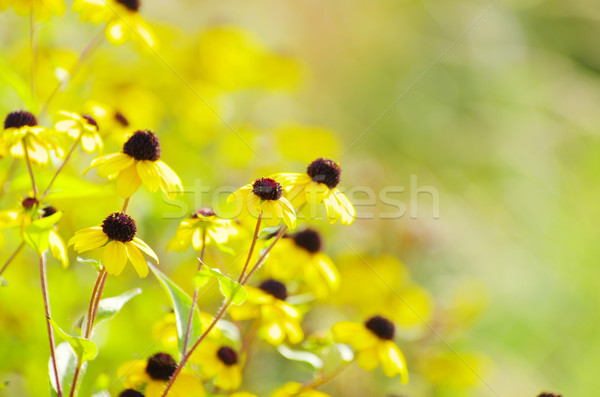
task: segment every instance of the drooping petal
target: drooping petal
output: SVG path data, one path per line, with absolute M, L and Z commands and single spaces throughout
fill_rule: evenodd
M 149 191 L 154 192 L 159 188 L 161 181 L 158 171 L 153 162 L 148 160 L 137 161 L 137 172 L 138 174 Z
M 117 178 L 117 192 L 122 198 L 126 198 L 130 197 L 138 190 L 141 185 L 142 181 L 137 172 L 136 164 L 134 163 L 127 168 L 121 171 L 120 172 Z
M 139 276 L 142 278 L 146 277 L 148 275 L 149 269 L 148 265 L 145 260 L 142 254 L 135 244 L 131 242 L 125 244 L 127 249 L 127 254 Z
M 109 274 L 117 276 L 122 272 L 124 268 L 127 261 L 127 250 L 125 244 L 121 242 L 117 241 L 110 241 L 104 248 L 102 260 L 104 266 Z
M 66 252 L 65 244 L 61 237 L 53 230 L 51 230 L 49 236 L 49 243 L 51 252 L 53 256 L 57 259 L 61 261 L 63 268 L 68 268 L 69 264 L 68 256 Z
M 133 237 L 135 238 L 132 241 L 132 243 L 149 256 L 153 258 L 159 264 L 159 260 L 157 256 L 151 248 L 142 240 L 137 237 Z

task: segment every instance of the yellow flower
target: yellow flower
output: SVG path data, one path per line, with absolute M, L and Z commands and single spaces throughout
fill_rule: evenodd
M 294 205 L 298 208 L 306 203 L 313 206 L 323 203 L 325 207 L 328 219 L 332 224 L 339 220 L 344 224 L 349 225 L 354 221 L 355 215 L 355 211 L 353 206 L 346 196 L 336 188 L 340 181 L 341 169 L 338 164 L 331 160 L 320 158 L 311 163 L 307 168 L 306 174 L 296 173 L 281 173 L 272 177 L 281 181 L 285 187 L 286 195 Z
M 154 133 L 148 130 L 135 132 L 124 144 L 122 152 L 105 155 L 92 160 L 90 166 L 85 170 L 84 174 L 91 168 L 98 167 L 98 176 L 112 178 L 116 176 L 117 182 L 117 192 L 122 198 L 127 198 L 133 195 L 143 183 L 151 192 L 155 192 L 160 187 L 165 193 L 172 194 L 183 190 L 180 180 L 173 170 L 161 160 L 160 142 Z
M 57 137 L 52 135 L 51 131 L 39 126 L 36 118 L 32 113 L 25 111 L 15 111 L 8 114 L 5 119 L 3 132 L 0 136 L 0 145 L 10 152 L 13 157 L 21 158 L 25 156 L 25 146 L 27 149 L 27 153 L 30 160 L 38 164 L 48 164 L 50 157 L 49 153 L 54 150 L 60 158 L 64 153 L 59 144 Z
M 56 213 L 57 209 L 51 206 L 40 207 L 38 200 L 32 197 L 28 197 L 23 200 L 21 204 L 22 208 L 15 210 L 8 210 L 0 211 L 0 229 L 16 227 L 20 227 L 22 235 L 26 228 L 36 219 L 46 218 Z M 68 268 L 69 262 L 64 241 L 56 230 L 56 226 L 53 226 L 49 234 L 49 245 L 52 255 L 61 262 L 64 268 Z
M 18 15 L 29 15 L 32 11 L 37 20 L 42 21 L 46 21 L 53 15 L 60 15 L 64 12 L 65 6 L 64 0 L 0 0 L 0 10 L 3 10 L 11 6 L 12 6 Z
M 145 361 L 139 361 L 124 363 L 117 371 L 119 377 L 126 375 L 125 388 L 132 390 L 143 390 L 143 396 L 148 397 L 160 397 L 162 394 L 170 378 L 173 374 L 177 367 L 177 363 L 173 357 L 166 353 L 156 353 L 150 357 Z M 205 393 L 204 387 L 200 381 L 184 368 L 172 386 L 169 392 L 169 396 L 178 397 L 203 397 Z
M 242 371 L 238 357 L 238 353 L 234 349 L 229 346 L 220 344 L 210 340 L 204 340 L 198 347 L 193 354 L 191 358 L 192 363 L 200 365 L 200 370 L 204 378 L 214 378 L 214 382 L 217 387 L 226 391 L 236 390 L 240 387 L 242 380 Z
M 364 324 L 353 322 L 342 322 L 335 324 L 332 328 L 333 339 L 338 343 L 350 344 L 357 353 L 358 363 L 360 367 L 368 371 L 374 370 L 380 363 L 386 376 L 393 377 L 399 374 L 403 384 L 408 382 L 408 373 L 405 359 L 401 351 L 393 341 L 395 330 L 394 324 L 386 318 L 379 316 L 375 316 L 368 319 Z
M 80 115 L 64 111 L 59 113 L 67 118 L 59 122 L 55 126 L 55 130 L 63 132 L 67 132 L 69 136 L 75 139 L 80 139 L 82 147 L 86 152 L 91 153 L 102 148 L 103 142 L 101 137 L 98 132 L 99 126 L 94 118 L 87 114 Z
M 303 386 L 301 383 L 293 382 L 288 382 L 283 386 L 274 391 L 271 395 L 271 397 L 329 397 L 329 395 L 323 392 L 312 389 L 313 388 Z
M 115 212 L 107 217 L 99 227 L 92 227 L 78 231 L 69 241 L 69 246 L 74 244 L 74 248 L 78 253 L 98 248 L 103 247 L 103 251 L 102 264 L 110 275 L 118 275 L 124 270 L 128 257 L 140 277 L 145 277 L 149 272 L 148 266 L 140 250 L 147 254 L 158 262 L 158 258 L 152 249 L 144 242 L 135 236 L 137 230 L 135 222 L 132 218 L 123 213 Z
M 73 10 L 80 13 L 80 19 L 86 22 L 88 21 L 97 24 L 106 23 L 106 37 L 113 45 L 119 45 L 132 40 L 138 41 L 146 44 L 151 47 L 156 45 L 145 19 L 139 14 L 139 9 L 141 5 L 141 0 L 75 0 L 73 3 Z
M 244 286 L 248 294 L 248 298 L 239 306 L 234 305 L 229 308 L 229 313 L 232 319 L 236 321 L 240 321 L 250 319 L 256 319 L 259 323 L 259 335 L 271 344 L 276 345 L 283 343 L 287 339 L 292 345 L 300 342 L 304 339 L 304 334 L 300 324 L 302 317 L 301 313 L 293 306 L 285 302 L 287 295 L 287 289 L 283 283 L 270 279 L 265 281 L 257 288 L 249 286 Z
M 307 286 L 310 291 L 319 299 L 324 299 L 339 288 L 340 281 L 339 272 L 329 257 L 321 250 L 322 242 L 319 233 L 312 229 L 307 229 L 286 236 L 275 245 L 265 262 L 263 269 L 268 276 L 285 282 L 294 281 L 299 281 Z
M 238 230 L 233 226 L 231 220 L 221 219 L 217 217 L 212 209 L 204 208 L 197 211 L 189 218 L 182 221 L 177 229 L 175 236 L 168 243 L 167 248 L 179 251 L 183 251 L 191 244 L 195 250 L 202 250 L 204 243 L 217 245 L 225 243 L 230 237 L 238 234 Z M 205 233 L 206 240 L 202 241 Z
M 259 397 L 254 394 L 247 392 L 243 391 L 241 392 L 236 392 L 229 395 L 229 397 Z
M 236 202 L 236 213 L 239 213 L 239 218 L 242 219 L 249 216 L 258 217 L 260 214 L 265 224 L 269 226 L 275 226 L 279 224 L 282 219 L 289 228 L 294 228 L 296 224 L 296 216 L 293 208 L 287 199 L 283 197 L 283 189 L 279 183 L 272 179 L 268 178 L 261 178 L 256 180 L 252 183 L 244 186 L 233 193 L 228 197 L 227 202 Z

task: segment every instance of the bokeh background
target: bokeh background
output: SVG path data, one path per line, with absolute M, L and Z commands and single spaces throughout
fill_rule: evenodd
M 315 157 L 328 156 L 341 162 L 345 191 L 358 187 L 373 189 L 375 200 L 363 193 L 350 194 L 360 217 L 352 227 L 322 228 L 327 237 L 327 250 L 342 271 L 342 291 L 305 320 L 307 329 L 325 329 L 338 319 L 358 319 L 372 312 L 391 311 L 401 325 L 400 346 L 407 354 L 412 381 L 405 387 L 377 372 L 366 374 L 354 367 L 323 389 L 334 396 L 531 396 L 548 389 L 570 396 L 590 395 L 599 389 L 600 317 L 598 224 L 600 217 L 597 175 L 600 169 L 600 9 L 594 0 L 446 1 L 253 1 L 143 0 L 142 11 L 159 43 L 156 54 L 132 43 L 115 48 L 104 41 L 53 101 L 44 123 L 50 127 L 58 110 L 85 111 L 100 103 L 125 114 L 134 128 L 153 128 L 161 138 L 164 159 L 179 175 L 190 192 L 179 199 L 183 209 L 142 189 L 130 206 L 145 239 L 161 257 L 161 267 L 190 292 L 189 276 L 195 267 L 194 254 L 163 251 L 182 216 L 208 202 L 216 188 L 241 186 L 257 176 L 280 171 L 301 171 Z M 65 13 L 35 27 L 38 43 L 35 98 L 27 98 L 30 64 L 28 19 L 7 11 L 0 13 L 0 113 L 41 104 L 101 27 L 80 22 L 68 5 Z M 11 389 L 0 390 L 0 395 L 40 396 L 47 392 L 47 346 L 35 256 L 25 251 L 5 275 L 9 286 L 0 287 L 0 381 L 11 380 Z M 100 355 L 89 367 L 82 395 L 115 382 L 118 365 L 146 352 L 156 338 L 151 329 L 168 311 L 169 300 L 153 277 L 140 280 L 129 270 L 122 278 L 109 279 L 104 296 L 116 295 L 139 285 L 143 290 L 112 323 L 99 326 Z M 92 226 L 120 205 L 112 185 L 94 176 L 79 177 L 93 156 L 79 153 L 57 184 L 65 193 L 51 198 L 65 213 L 59 228 L 65 239 L 81 228 Z M 85 310 L 95 275 L 92 267 L 78 262 L 71 251 L 71 267 L 66 271 L 51 259 L 48 267 L 54 319 L 66 327 L 75 325 Z M 265 394 L 292 376 L 309 379 L 307 368 L 281 365 L 281 357 L 266 352 L 246 375 L 248 388 Z M 7 181 L 1 209 L 14 208 L 26 194 L 29 181 L 22 163 L 14 177 Z M 0 259 L 5 260 L 19 242 L 18 231 L 6 229 L 0 236 Z M 107 128 L 105 154 L 119 150 L 124 130 Z M 389 198 L 402 202 L 404 215 L 385 220 L 381 215 L 393 210 Z M 219 302 L 209 293 L 201 309 L 211 312 Z M 1 176 L 7 174 L 11 159 L 0 159 Z M 382 201 L 381 190 L 404 186 L 404 192 L 388 193 Z M 52 176 L 51 170 L 35 169 L 41 181 Z M 429 192 L 416 194 L 418 187 L 437 192 L 439 208 Z M 418 314 L 396 298 L 392 286 Z M 387 279 L 378 279 L 364 261 Z

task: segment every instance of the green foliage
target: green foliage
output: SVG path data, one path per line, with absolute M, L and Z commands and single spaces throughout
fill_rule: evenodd
M 97 312 L 95 320 L 96 325 L 101 322 L 112 318 L 118 314 L 125 304 L 129 301 L 134 297 L 142 293 L 142 291 L 140 288 L 136 288 L 120 295 L 113 297 L 102 299 L 99 303 Z
M 223 274 L 222 274 L 220 270 L 211 268 L 203 264 L 201 268 L 196 274 L 193 279 L 194 285 L 198 288 L 204 286 L 211 278 L 215 278 L 219 281 L 220 290 L 227 300 L 238 305 L 244 302 L 247 297 L 247 293 L 242 285 Z
M 89 361 L 95 359 L 98 353 L 98 348 L 96 344 L 92 341 L 83 337 L 70 335 L 63 331 L 53 319 L 49 319 L 58 337 L 69 343 L 74 352 L 77 356 L 83 362 Z
M 41 254 L 49 248 L 49 235 L 52 228 L 60 219 L 63 213 L 59 211 L 52 215 L 44 218 L 34 220 L 31 224 L 27 226 L 23 235 L 25 242 L 39 254 Z

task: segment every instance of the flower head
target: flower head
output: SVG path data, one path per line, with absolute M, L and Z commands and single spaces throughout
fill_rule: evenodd
M 214 382 L 216 386 L 224 390 L 229 391 L 235 390 L 240 387 L 242 379 L 242 371 L 240 363 L 240 358 L 237 351 L 230 346 L 211 339 L 203 341 L 192 355 L 191 361 L 200 366 L 200 371 L 203 377 L 207 379 L 214 378 Z
M 103 142 L 101 137 L 98 132 L 99 128 L 97 121 L 90 114 L 83 114 L 81 115 L 64 111 L 59 112 L 65 118 L 54 126 L 57 131 L 67 132 L 71 138 L 80 140 L 82 148 L 87 152 L 91 153 L 102 148 Z
M 93 160 L 85 172 L 92 168 L 97 167 L 99 177 L 117 178 L 117 192 L 124 198 L 130 197 L 138 190 L 142 183 L 153 193 L 160 187 L 165 193 L 172 194 L 183 190 L 180 180 L 173 170 L 160 160 L 161 152 L 159 138 L 150 130 L 138 130 L 124 143 L 122 152 L 102 156 Z
M 287 199 L 283 195 L 283 188 L 278 182 L 270 178 L 260 178 L 251 183 L 244 186 L 230 195 L 227 200 L 229 202 L 236 202 L 240 211 L 240 218 L 244 218 L 250 216 L 258 217 L 260 215 L 266 224 L 270 226 L 276 226 L 283 220 L 289 228 L 294 228 L 296 223 L 296 216 L 293 208 Z
M 141 252 L 142 251 L 154 259 L 158 262 L 158 258 L 152 249 L 144 242 L 140 239 L 136 237 L 137 229 L 135 222 L 131 217 L 124 213 L 116 212 L 108 216 L 99 227 L 92 227 L 78 231 L 69 241 L 68 246 L 73 245 L 75 250 L 79 253 L 102 247 L 103 249 L 102 264 L 110 275 L 118 275 L 123 271 L 128 259 L 129 259 L 140 277 L 145 277 L 149 272 L 148 266 Z
M 345 195 L 337 189 L 341 176 L 341 167 L 334 161 L 327 159 L 319 158 L 308 165 L 307 170 L 305 174 L 295 173 L 281 173 L 272 177 L 280 181 L 285 185 L 286 195 L 295 206 L 299 207 L 307 203 L 312 207 L 321 203 L 324 204 L 329 221 L 334 224 L 338 219 L 343 224 L 349 225 L 354 221 L 355 211 L 353 206 Z
M 276 390 L 271 394 L 271 397 L 329 397 L 329 395 L 325 393 L 303 385 L 297 382 L 289 382 L 284 385 Z
M 393 341 L 395 330 L 394 324 L 387 319 L 381 316 L 373 316 L 363 323 L 347 322 L 341 322 L 334 325 L 332 329 L 334 340 L 338 343 L 343 343 L 351 345 L 358 352 L 358 363 L 360 367 L 368 371 L 375 369 L 380 363 L 386 376 L 391 377 L 400 375 L 402 384 L 408 382 L 408 373 L 406 365 L 406 361 L 402 353 Z
M 0 135 L 0 146 L 8 150 L 13 157 L 21 158 L 26 156 L 32 161 L 38 164 L 48 164 L 50 157 L 50 152 L 54 150 L 60 158 L 64 153 L 59 143 L 59 137 L 52 133 L 52 131 L 39 126 L 36 117 L 31 113 L 27 111 L 14 111 L 7 115 L 4 122 L 4 129 Z
M 144 397 L 144 394 L 136 390 L 132 389 L 125 389 L 120 393 L 118 397 Z
M 177 229 L 175 235 L 168 244 L 166 248 L 181 251 L 192 245 L 195 250 L 201 250 L 205 244 L 217 246 L 226 242 L 230 237 L 238 234 L 238 230 L 233 225 L 231 220 L 218 218 L 211 208 L 203 208 L 193 213 L 191 217 L 182 221 Z

